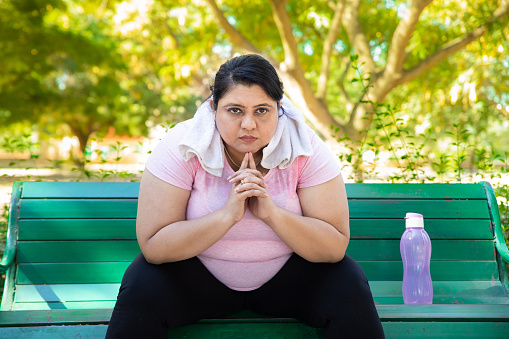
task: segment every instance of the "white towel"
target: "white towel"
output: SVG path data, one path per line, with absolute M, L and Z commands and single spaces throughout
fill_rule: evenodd
M 270 142 L 263 150 L 263 158 L 261 164 L 264 168 L 270 169 L 278 167 L 282 169 L 288 168 L 298 156 L 311 156 L 313 151 L 310 139 L 302 113 L 291 103 L 289 99 L 284 96 L 281 102 L 284 114 L 280 107 L 278 125 Z M 200 163 L 207 172 L 215 176 L 221 177 L 224 164 L 224 146 L 220 135 L 216 127 L 209 99 L 200 106 L 192 120 L 195 120 L 184 136 L 179 144 L 179 150 L 184 160 L 187 161 L 196 155 Z

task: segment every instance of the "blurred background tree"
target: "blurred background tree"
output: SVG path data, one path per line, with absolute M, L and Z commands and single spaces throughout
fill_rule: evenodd
M 213 13 L 224 38 L 223 45 L 231 45 L 269 57 L 283 76 L 289 96 L 297 103 L 315 127 L 326 137 L 329 125 L 335 125 L 352 138 L 357 138 L 361 132 L 367 129 L 373 117 L 370 105 L 359 103 L 363 92 L 349 81 L 353 78 L 349 55 L 358 54 L 363 76 L 369 79 L 369 100 L 382 103 L 391 93 L 401 91 L 406 84 L 407 100 L 415 94 L 422 95 L 423 85 L 429 92 L 426 101 L 433 101 L 433 94 L 450 88 L 460 78 L 475 88 L 483 86 L 492 70 L 491 64 L 505 62 L 503 73 L 507 87 L 507 47 L 509 1 L 475 1 L 477 2 L 416 0 L 410 2 L 393 0 L 335 1 L 289 1 L 281 0 L 240 2 L 205 0 Z M 476 75 L 469 75 L 474 69 L 478 70 Z M 495 92 L 505 93 L 498 87 Z
M 51 136 L 60 125 L 65 124 L 79 140 L 82 154 L 91 134 L 105 129 L 110 124 L 122 129 L 131 127 L 119 118 L 119 112 L 125 111 L 120 104 L 122 95 L 126 95 L 124 89 L 120 86 L 116 72 L 127 70 L 120 55 L 116 50 L 118 44 L 104 33 L 104 26 L 98 19 L 86 14 L 86 8 L 76 7 L 74 3 L 62 1 L 41 1 L 22 0 L 18 1 L 3 1 L 0 5 L 0 25 L 1 37 L 0 58 L 3 66 L 0 71 L 0 81 L 1 85 L 0 104 L 2 122 L 6 124 L 22 121 L 28 121 L 39 126 L 39 131 Z
M 285 84 L 286 94 L 300 107 L 311 124 L 326 138 L 330 138 L 330 124 L 353 139 L 359 139 L 374 118 L 372 105 L 360 101 L 386 102 L 399 108 L 398 115 L 406 125 L 433 138 L 447 140 L 447 132 L 452 124 L 461 123 L 487 150 L 501 149 L 507 141 L 509 107 L 508 86 L 509 57 L 508 0 L 461 1 L 335 0 L 195 0 L 191 1 L 179 0 L 3 0 L 0 4 L 0 121 L 3 126 L 22 120 L 28 121 L 45 134 L 52 134 L 61 124 L 79 138 L 82 152 L 92 134 L 104 133 L 113 125 L 117 134 L 146 135 L 151 127 L 169 121 L 175 122 L 191 117 L 197 106 L 207 97 L 210 78 L 219 65 L 236 53 L 258 53 L 268 58 L 278 70 Z M 352 67 L 350 55 L 357 55 L 361 72 L 359 76 Z M 367 96 L 359 81 L 352 80 L 361 77 L 368 80 Z

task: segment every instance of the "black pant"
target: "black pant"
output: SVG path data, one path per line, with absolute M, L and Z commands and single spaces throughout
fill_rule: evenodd
M 126 270 L 120 289 L 117 301 L 107 333 L 106 338 L 167 338 L 168 329 L 190 324 L 204 318 L 222 317 L 246 308 L 266 316 L 295 318 L 311 326 L 324 328 L 324 338 L 384 338 L 384 333 L 374 303 L 367 279 L 360 266 L 348 256 L 338 263 L 312 263 L 294 254 L 277 274 L 268 282 L 256 290 L 245 292 L 235 291 L 225 286 L 210 273 L 196 257 L 179 262 L 157 265 L 148 264 L 141 253 Z

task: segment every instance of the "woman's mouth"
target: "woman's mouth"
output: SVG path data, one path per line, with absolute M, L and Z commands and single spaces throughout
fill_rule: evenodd
M 240 140 L 244 141 L 245 142 L 251 143 L 257 141 L 255 140 L 259 139 L 253 136 L 245 135 L 241 137 L 240 136 Z

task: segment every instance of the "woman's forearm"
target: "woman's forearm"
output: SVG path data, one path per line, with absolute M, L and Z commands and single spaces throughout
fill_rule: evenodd
M 330 224 L 320 219 L 298 215 L 282 208 L 277 208 L 276 212 L 272 214 L 269 219 L 265 221 L 274 231 L 279 237 L 283 241 L 296 253 L 305 259 L 312 262 L 337 262 L 343 259 L 349 242 L 349 236 L 342 233 L 336 228 Z M 348 224 L 348 219 L 344 220 Z
M 150 238 L 140 245 L 142 251 L 147 261 L 154 264 L 158 264 L 183 260 L 193 257 L 203 252 L 223 237 L 235 223 L 231 216 L 221 209 L 199 218 L 190 220 L 177 221 L 162 228 Z

